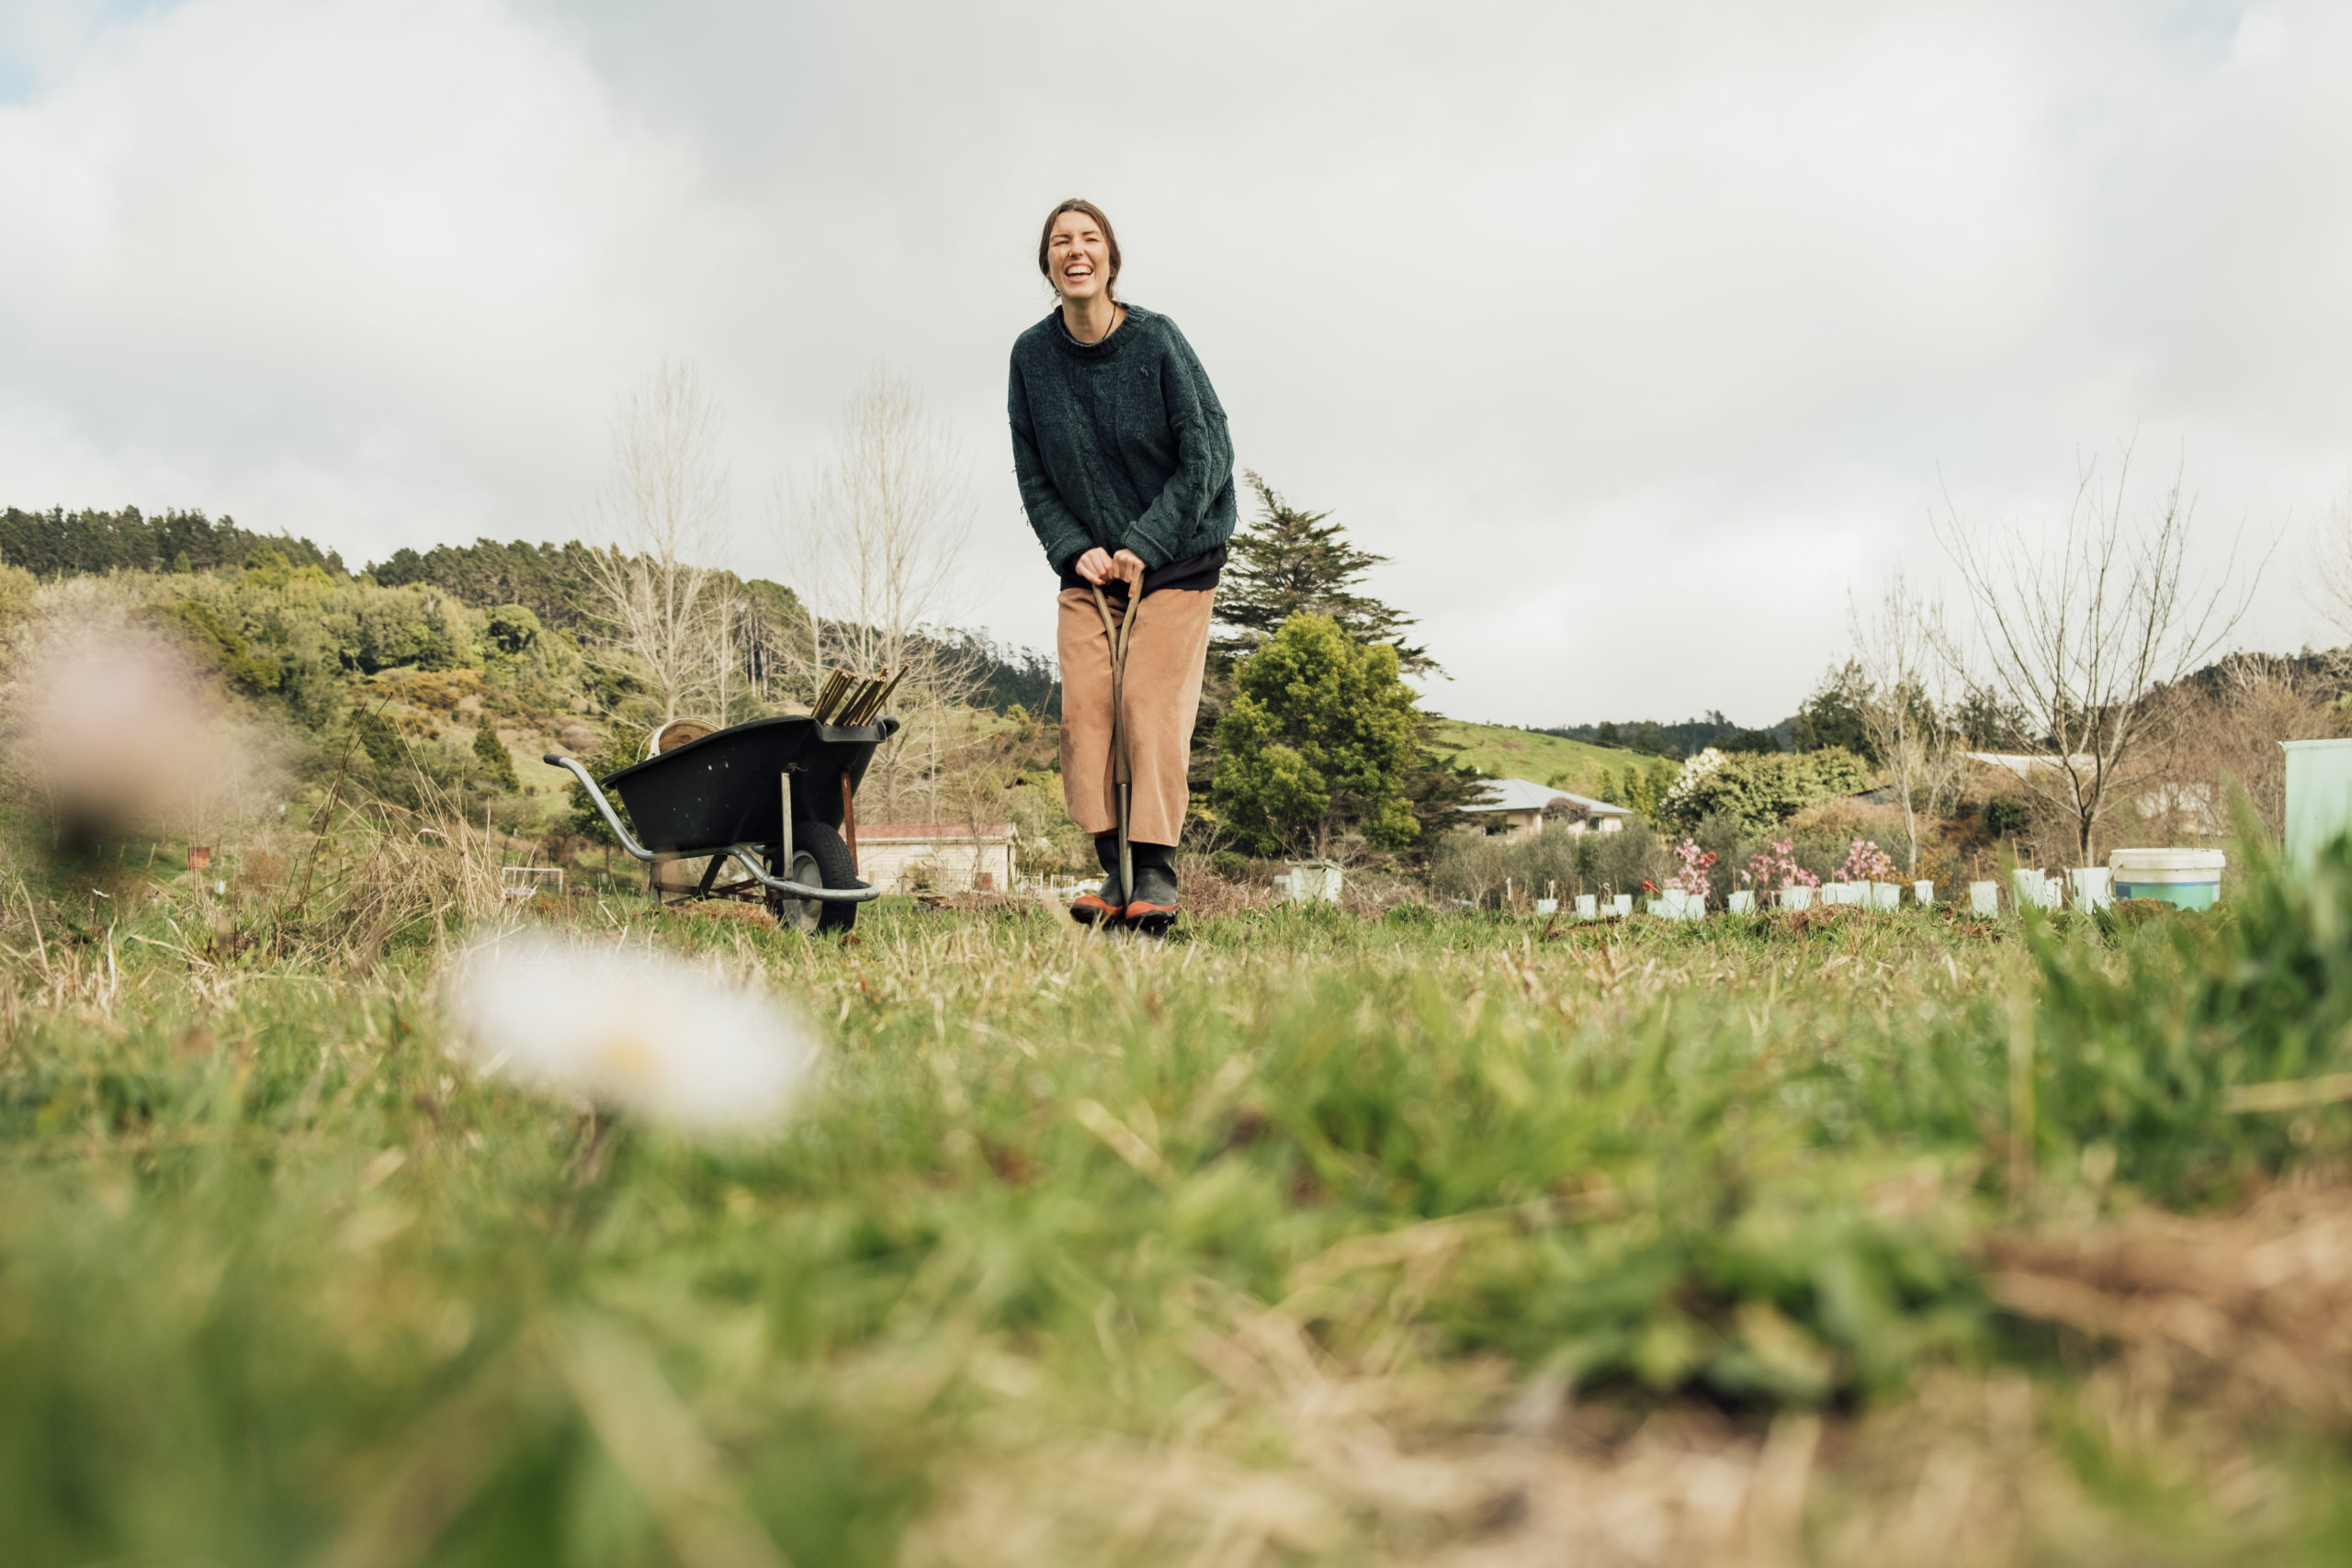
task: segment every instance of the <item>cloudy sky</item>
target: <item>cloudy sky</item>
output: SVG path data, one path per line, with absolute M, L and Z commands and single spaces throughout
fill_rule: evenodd
M 1896 569 L 1938 576 L 1931 512 L 2035 526 L 2061 513 L 2081 468 L 2135 442 L 2145 500 L 2177 467 L 2196 496 L 2208 569 L 2238 539 L 2276 553 L 2241 639 L 2274 649 L 2325 639 L 2302 563 L 2352 472 L 2352 8 L 2336 0 L 1599 5 L 1192 0 L 1187 6 L 560 4 L 555 0 L 4 0 L 0 39 L 0 504 L 201 508 L 334 545 L 356 564 L 407 544 L 586 534 L 615 399 L 664 355 L 697 365 L 728 410 L 739 568 L 789 578 L 772 494 L 822 448 L 840 400 L 877 366 L 910 378 L 964 440 L 978 509 L 965 618 L 1020 642 L 1048 641 L 1050 582 L 1019 513 L 1001 412 L 1010 339 L 1047 308 L 1033 250 L 1044 210 L 1076 193 L 1110 209 L 1127 254 L 1122 292 L 1182 323 L 1229 408 L 1238 459 L 1391 558 L 1374 586 L 1414 613 L 1453 679 L 1430 694 L 1442 712 L 1528 725 L 1721 709 L 1753 724 L 1788 713 L 1844 641 L 1846 605 Z

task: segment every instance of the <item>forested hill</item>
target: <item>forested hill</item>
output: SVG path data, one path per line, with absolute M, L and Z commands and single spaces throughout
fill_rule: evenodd
M 519 604 L 532 609 L 544 624 L 577 634 L 596 598 L 587 547 L 576 539 L 560 545 L 536 545 L 518 540 L 504 544 L 482 537 L 470 546 L 438 545 L 422 553 L 405 547 L 365 570 L 384 586 L 431 585 L 473 604 Z M 794 603 L 790 590 L 760 581 L 755 587 L 775 590 L 781 599 L 778 609 Z
M 204 572 L 238 569 L 275 557 L 289 568 L 316 567 L 341 580 L 353 577 L 338 553 L 290 534 L 261 535 L 238 527 L 231 517 L 210 520 L 203 511 L 172 511 L 151 517 L 130 506 L 119 512 L 31 512 L 11 507 L 0 513 L 0 560 L 46 578 L 115 571 Z M 469 545 L 440 545 L 422 552 L 405 547 L 359 573 L 385 588 L 431 587 L 479 610 L 519 604 L 576 643 L 587 638 L 598 596 L 590 573 L 588 547 L 577 540 L 559 544 L 480 539 Z M 1041 714 L 1058 716 L 1057 672 L 1051 659 L 1034 650 L 997 644 L 978 632 L 944 627 L 933 635 L 942 648 L 966 657 L 977 670 L 979 703 L 1001 710 L 1016 704 Z M 735 633 L 755 665 L 772 656 L 804 626 L 804 613 L 794 592 L 784 584 L 727 574 L 740 611 Z
M 287 535 L 260 535 L 240 528 L 230 516 L 212 521 L 200 510 L 169 512 L 152 517 L 130 506 L 111 513 L 94 510 L 30 512 L 9 506 L 0 513 L 0 559 L 43 578 L 103 573 L 117 570 L 201 571 L 241 566 L 258 549 L 276 549 L 292 567 L 315 566 L 339 576 L 348 575 L 338 553 L 321 549 L 307 538 Z
M 366 570 L 383 586 L 430 585 L 476 606 L 517 603 L 531 609 L 544 624 L 580 636 L 597 600 L 588 561 L 589 549 L 578 541 L 538 545 L 482 539 L 469 546 L 437 546 L 423 553 L 405 547 Z M 978 632 L 950 628 L 933 634 L 938 646 L 978 669 L 978 702 L 1000 711 L 1017 704 L 1035 712 L 1058 716 L 1057 670 L 1051 659 L 1035 650 L 998 644 Z M 803 615 L 797 598 L 788 587 L 756 579 L 739 581 L 746 619 L 742 634 L 754 642 L 782 639 Z

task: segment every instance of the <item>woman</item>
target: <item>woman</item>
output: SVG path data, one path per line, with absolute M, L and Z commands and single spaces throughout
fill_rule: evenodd
M 1009 408 L 1016 469 L 1026 514 L 1060 581 L 1057 638 L 1063 686 L 1061 759 L 1067 810 L 1094 839 L 1106 882 L 1074 904 L 1072 917 L 1088 924 L 1115 920 L 1163 931 L 1177 915 L 1178 887 L 1171 859 L 1186 810 L 1190 738 L 1198 708 L 1214 593 L 1237 512 L 1227 419 L 1204 370 L 1172 320 L 1116 299 L 1120 252 L 1111 222 L 1094 204 L 1073 198 L 1049 213 L 1039 243 L 1038 265 L 1057 298 L 1057 309 L 1018 338 L 1012 353 Z M 1116 626 L 1132 617 L 1123 683 L 1122 729 L 1132 786 L 1128 830 L 1135 886 L 1120 887 L 1114 776 L 1111 648 L 1095 594 L 1100 589 Z

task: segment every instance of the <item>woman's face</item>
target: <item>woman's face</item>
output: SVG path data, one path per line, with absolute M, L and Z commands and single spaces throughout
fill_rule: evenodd
M 1048 243 L 1047 266 L 1056 289 L 1066 299 L 1082 300 L 1092 299 L 1108 287 L 1111 278 L 1107 243 L 1098 224 L 1083 211 L 1070 210 L 1057 216 Z

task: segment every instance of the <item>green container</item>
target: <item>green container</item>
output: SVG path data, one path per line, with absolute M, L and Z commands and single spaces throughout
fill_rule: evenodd
M 2192 909 L 2210 909 L 2218 902 L 2225 854 L 2208 849 L 2118 849 L 2110 853 L 2109 865 L 2115 898 L 2153 899 Z
M 2289 865 L 2305 869 L 2313 863 L 2322 846 L 2352 829 L 2352 739 L 2321 739 L 2279 742 L 2286 754 L 2285 805 L 2285 849 Z

